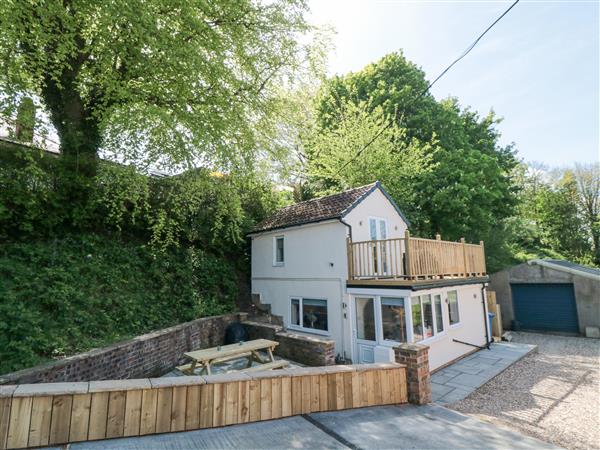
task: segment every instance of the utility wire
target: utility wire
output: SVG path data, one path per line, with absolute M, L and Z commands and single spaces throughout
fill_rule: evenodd
M 453 66 L 470 53 L 483 37 L 521 0 L 515 0 L 493 23 L 489 25 L 465 51 L 440 73 L 429 85 L 404 108 L 405 110 L 426 94 L 436 82 L 444 76 Z M 353 162 L 390 127 L 395 123 L 395 117 L 391 120 L 368 141 L 361 149 L 337 171 L 334 176 L 337 176 L 344 169 Z M 404 111 L 399 121 L 399 124 L 404 116 Z

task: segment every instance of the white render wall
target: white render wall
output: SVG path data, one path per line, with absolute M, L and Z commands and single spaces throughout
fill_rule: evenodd
M 429 294 L 433 295 L 441 293 L 443 302 L 445 303 L 448 291 L 457 290 L 459 307 L 460 323 L 453 326 L 448 326 L 447 307 L 442 308 L 444 316 L 445 333 L 422 342 L 430 347 L 429 352 L 429 360 L 430 370 L 433 370 L 468 353 L 474 351 L 475 347 L 453 342 L 453 338 L 459 340 L 484 347 L 486 340 L 484 314 L 481 293 L 482 284 L 465 286 L 447 287 L 439 289 L 416 291 L 412 295 L 424 295 Z
M 272 313 L 283 317 L 285 326 L 290 326 L 290 297 L 300 297 L 326 299 L 328 310 L 328 332 L 326 336 L 336 342 L 336 353 L 349 355 L 350 337 L 345 331 L 350 328 L 343 323 L 344 310 L 342 305 L 347 277 L 347 262 L 346 243 L 347 227 L 337 220 L 267 232 L 252 236 L 252 293 L 260 294 L 262 303 L 271 305 Z M 273 239 L 277 236 L 284 236 L 284 246 L 285 262 L 283 266 L 273 265 Z M 303 332 L 316 336 L 320 335 L 305 331 Z
M 272 231 L 252 236 L 251 268 L 253 280 L 257 278 L 342 278 L 347 279 L 347 262 L 346 241 L 347 227 L 337 220 Z M 284 236 L 284 253 L 285 263 L 281 266 L 273 265 L 273 239 L 278 236 Z
M 387 219 L 387 238 L 399 238 L 404 237 L 407 225 L 387 198 L 378 188 L 365 199 L 346 215 L 344 221 L 352 227 L 352 238 L 354 242 L 365 241 L 370 240 L 369 217 Z

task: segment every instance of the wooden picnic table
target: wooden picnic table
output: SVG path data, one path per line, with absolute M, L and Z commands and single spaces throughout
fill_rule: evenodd
M 273 351 L 278 344 L 278 342 L 265 339 L 259 339 L 250 341 L 243 342 L 183 353 L 184 355 L 192 360 L 191 364 L 178 368 L 193 375 L 197 365 L 210 376 L 211 372 L 211 365 L 233 359 L 244 357 L 248 358 L 247 368 L 251 367 L 253 360 L 262 364 L 273 365 L 274 362 Z M 268 358 L 266 361 L 258 352 L 261 350 L 267 350 Z

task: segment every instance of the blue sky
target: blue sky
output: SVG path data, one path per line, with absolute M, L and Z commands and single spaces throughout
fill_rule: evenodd
M 563 166 L 578 162 L 599 161 L 600 95 L 599 61 L 600 47 L 600 10 L 598 1 L 544 1 L 522 0 L 483 39 L 474 50 L 439 81 L 431 91 L 439 99 L 451 95 L 483 114 L 492 109 L 505 120 L 499 125 L 503 143 L 515 142 L 520 157 L 527 161 L 542 162 L 550 166 Z M 402 49 L 406 57 L 423 68 L 429 80 L 433 79 L 513 2 L 509 1 L 310 0 L 312 23 L 331 25 L 337 31 L 333 38 L 335 49 L 329 57 L 329 74 L 355 71 L 391 52 Z

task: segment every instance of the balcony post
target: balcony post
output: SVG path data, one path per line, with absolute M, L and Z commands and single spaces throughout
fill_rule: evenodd
M 410 261 L 410 233 L 408 229 L 405 232 L 405 253 L 406 275 L 409 280 L 410 279 L 412 278 L 412 273 Z
M 347 237 L 347 255 L 348 263 L 347 261 L 348 267 L 348 280 L 352 280 L 354 279 L 354 275 L 353 260 L 354 262 L 353 254 L 352 241 L 350 237 Z
M 485 254 L 484 241 L 481 240 L 480 242 L 481 250 L 481 256 L 482 260 L 481 262 L 482 266 L 481 267 L 482 271 L 481 275 L 485 275 L 487 272 L 486 264 L 485 259 Z
M 441 241 L 441 237 L 440 233 L 436 233 L 435 237 L 437 241 Z
M 463 274 L 466 279 L 467 275 L 467 264 L 466 247 L 465 238 L 463 237 L 461 237 L 460 241 L 462 245 L 463 260 L 464 266 L 463 264 L 464 269 L 462 270 L 464 270 Z

